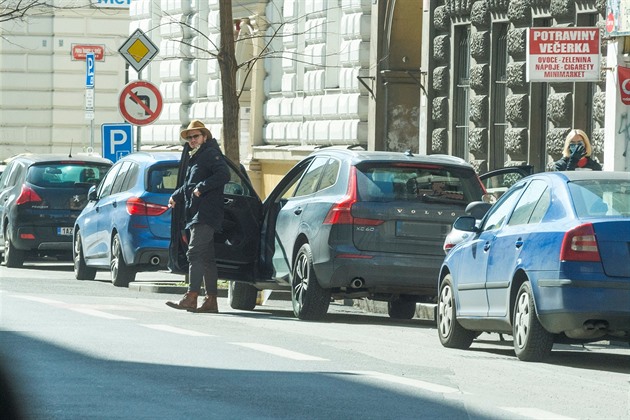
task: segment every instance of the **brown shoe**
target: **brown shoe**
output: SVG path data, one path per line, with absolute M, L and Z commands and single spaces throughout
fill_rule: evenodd
M 219 313 L 218 309 L 217 296 L 215 295 L 206 295 L 203 302 L 201 306 L 194 311 L 198 313 Z
M 184 296 L 179 302 L 174 302 L 170 301 L 166 302 L 166 305 L 173 308 L 183 310 L 196 310 L 197 304 L 198 292 L 194 292 L 188 291 Z

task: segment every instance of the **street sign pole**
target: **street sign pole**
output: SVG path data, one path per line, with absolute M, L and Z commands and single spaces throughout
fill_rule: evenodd
M 91 153 L 94 149 L 94 115 L 95 109 L 94 105 L 95 81 L 95 54 L 91 52 L 86 54 L 86 100 L 85 115 L 90 121 L 90 144 L 88 152 Z

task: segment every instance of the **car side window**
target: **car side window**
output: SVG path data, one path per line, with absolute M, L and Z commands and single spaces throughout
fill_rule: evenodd
M 295 192 L 294 197 L 298 197 L 314 193 L 315 192 L 323 171 L 328 158 L 320 157 L 316 157 L 313 161 L 303 176 L 299 183 Z
M 340 162 L 337 160 L 332 158 L 329 159 L 327 164 L 323 171 L 323 172 L 319 187 L 317 189 L 318 191 L 329 187 L 335 184 L 338 176 L 340 167 Z
M 125 182 L 127 176 L 132 166 L 132 162 L 125 161 L 121 165 L 118 174 L 115 179 L 112 187 L 111 194 L 115 194 L 126 190 L 122 188 L 122 187 Z
M 241 177 L 232 167 L 228 165 L 230 175 L 230 179 L 224 188 L 224 194 L 232 195 L 236 195 L 251 196 L 251 192 L 246 184 Z
M 106 197 L 110 194 L 115 180 L 121 165 L 117 164 L 112 167 L 107 173 L 105 177 L 98 187 L 98 191 L 97 195 L 99 199 Z
M 508 226 L 520 225 L 530 223 L 530 219 L 533 211 L 536 207 L 543 194 L 547 188 L 547 184 L 541 180 L 534 180 L 529 184 L 519 200 L 508 222 Z M 539 209 L 538 213 L 539 221 L 541 217 L 540 213 L 543 209 Z
M 136 183 L 140 170 L 139 165 L 135 163 L 131 163 L 131 167 L 130 167 L 126 176 L 125 177 L 125 181 L 121 187 L 121 191 L 127 191 L 133 187 Z
M 13 162 L 10 168 L 6 169 L 7 175 L 5 187 L 11 187 L 15 185 L 20 177 L 21 172 L 23 172 L 23 165 L 19 162 Z
M 487 215 L 483 224 L 482 231 L 489 231 L 499 229 L 503 224 L 511 212 L 514 206 L 521 194 L 522 190 L 522 186 L 510 190 L 502 196 L 498 202 L 492 206 Z

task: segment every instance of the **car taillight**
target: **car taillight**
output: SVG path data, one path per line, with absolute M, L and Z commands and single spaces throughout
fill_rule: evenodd
M 16 201 L 16 205 L 21 205 L 30 202 L 43 202 L 42 198 L 30 187 L 26 185 L 23 185 L 19 196 Z
M 324 225 L 345 224 L 356 224 L 361 225 L 376 226 L 385 222 L 383 220 L 363 218 L 354 218 L 351 213 L 353 204 L 357 202 L 356 185 L 356 168 L 352 166 L 348 183 L 348 190 L 345 196 L 338 202 L 332 206 L 323 222 Z
M 157 216 L 162 214 L 168 210 L 168 206 L 152 203 L 147 202 L 141 199 L 142 198 L 132 197 L 127 200 L 126 205 L 127 212 L 131 215 Z
M 600 255 L 596 238 L 592 223 L 588 223 L 576 227 L 566 232 L 562 244 L 560 255 L 560 261 L 580 261 L 597 262 L 601 261 Z

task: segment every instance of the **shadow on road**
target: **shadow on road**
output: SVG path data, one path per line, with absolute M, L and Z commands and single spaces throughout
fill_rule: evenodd
M 401 392 L 353 372 L 319 371 L 301 372 L 202 368 L 110 360 L 93 357 L 17 333 L 1 331 L 0 335 L 4 362 L 13 369 L 13 376 L 17 382 L 12 388 L 27 418 L 237 418 L 241 419 L 260 418 L 274 419 L 287 418 L 399 418 L 414 417 L 459 419 L 490 418 L 467 410 L 462 402 L 408 389 Z M 202 349 L 211 361 L 222 357 L 209 346 Z M 191 350 L 182 348 L 182 358 Z

